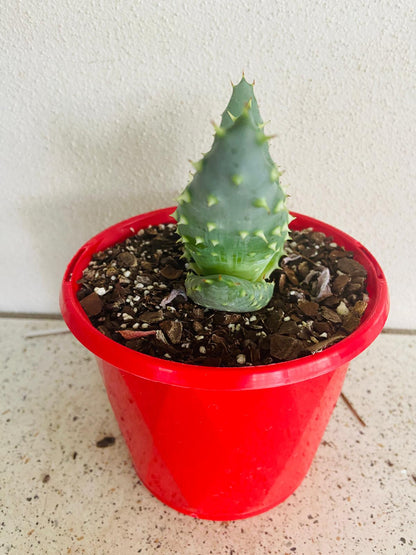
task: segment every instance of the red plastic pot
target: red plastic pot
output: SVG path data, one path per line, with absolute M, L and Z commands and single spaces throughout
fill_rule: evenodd
M 367 268 L 369 304 L 359 327 L 347 338 L 319 353 L 292 361 L 254 367 L 216 368 L 178 363 L 141 354 L 125 347 L 106 337 L 92 326 L 76 298 L 77 283 L 93 254 L 125 239 L 148 225 L 170 222 L 174 207 L 137 216 L 109 228 L 88 241 L 71 260 L 64 277 L 60 302 L 64 319 L 76 338 L 96 356 L 112 407 L 140 478 L 150 491 L 163 502 L 179 511 L 197 517 L 218 520 L 228 520 L 248 517 L 265 511 L 282 502 L 299 486 L 309 468 L 341 390 L 349 362 L 369 345 L 381 331 L 387 317 L 389 305 L 386 281 L 382 271 L 375 259 L 363 246 L 346 234 L 317 220 L 298 214 L 290 226 L 294 229 L 312 228 L 332 236 L 334 241 L 355 253 L 355 258 Z

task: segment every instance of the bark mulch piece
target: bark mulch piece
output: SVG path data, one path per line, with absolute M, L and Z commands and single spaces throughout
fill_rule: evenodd
M 246 313 L 221 312 L 200 307 L 186 297 L 184 282 L 187 270 L 174 224 L 148 227 L 124 241 L 94 255 L 79 282 L 78 299 L 93 325 L 106 336 L 130 348 L 152 356 L 193 364 L 209 366 L 229 366 L 271 364 L 317 353 L 341 340 L 357 328 L 368 303 L 365 268 L 347 251 L 322 233 L 309 229 L 291 232 L 286 245 L 286 253 L 281 262 L 281 269 L 275 270 L 270 279 L 276 283 L 274 295 L 268 306 L 256 312 Z

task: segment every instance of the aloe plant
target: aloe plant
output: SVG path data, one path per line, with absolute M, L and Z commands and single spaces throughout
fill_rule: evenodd
M 286 196 L 279 182 L 280 170 L 270 157 L 268 141 L 271 137 L 266 135 L 253 90 L 253 85 L 248 83 L 243 76 L 239 84 L 234 86 L 231 98 L 223 114 L 220 126 L 214 124 L 215 136 L 211 150 L 200 160 L 193 164 L 196 170 L 190 182 L 179 197 L 177 210 L 173 215 L 177 221 L 177 228 L 190 269 L 185 282 L 187 294 L 196 303 L 206 307 L 224 311 L 241 312 L 258 310 L 268 304 L 273 293 L 274 284 L 267 279 L 278 264 L 283 251 L 291 218 L 285 204 Z

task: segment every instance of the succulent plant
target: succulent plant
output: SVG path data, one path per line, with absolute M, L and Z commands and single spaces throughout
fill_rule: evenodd
M 215 136 L 211 150 L 194 164 L 195 171 L 190 182 L 179 197 L 177 210 L 173 215 L 177 221 L 177 228 L 190 269 L 185 284 L 188 296 L 199 305 L 224 311 L 241 312 L 258 310 L 269 302 L 273 293 L 274 283 L 266 280 L 278 265 L 288 233 L 288 227 L 291 217 L 285 205 L 286 196 L 280 185 L 280 170 L 270 157 L 268 141 L 271 137 L 264 134 L 264 126 L 253 91 L 253 85 L 248 83 L 243 76 L 239 84 L 234 86 L 231 98 L 223 115 L 220 126 L 214 124 Z

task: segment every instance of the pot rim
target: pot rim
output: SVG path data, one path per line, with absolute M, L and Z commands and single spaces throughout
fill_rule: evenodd
M 285 362 L 256 366 L 210 367 L 178 362 L 143 354 L 122 345 L 105 336 L 92 325 L 76 297 L 77 283 L 93 254 L 127 238 L 150 225 L 176 223 L 171 216 L 176 207 L 169 207 L 141 214 L 117 223 L 94 236 L 79 249 L 70 262 L 64 275 L 60 297 L 61 312 L 68 327 L 76 338 L 97 357 L 123 371 L 142 378 L 167 384 L 198 389 L 227 390 L 240 390 L 259 389 L 292 384 L 317 377 L 348 363 L 370 345 L 383 329 L 389 310 L 389 300 L 387 284 L 382 269 L 369 251 L 360 243 L 347 234 L 319 220 L 294 212 L 290 212 L 295 218 L 290 225 L 290 229 L 303 229 L 311 227 L 333 237 L 334 241 L 348 250 L 354 251 L 354 257 L 368 270 L 367 287 L 370 300 L 359 327 L 344 339 L 318 353 Z

